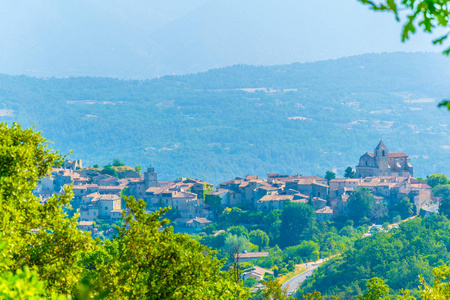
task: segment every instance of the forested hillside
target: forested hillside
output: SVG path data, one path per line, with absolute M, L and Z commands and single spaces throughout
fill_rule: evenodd
M 368 280 L 374 277 L 382 278 L 389 286 L 392 294 L 400 294 L 401 289 L 409 289 L 413 294 L 418 292 L 418 288 L 421 284 L 419 275 L 422 275 L 426 282 L 430 284 L 433 280 L 432 268 L 448 264 L 450 257 L 450 229 L 448 219 L 437 215 L 429 218 L 417 219 L 400 224 L 400 228 L 385 232 L 379 232 L 373 236 L 356 241 L 353 249 L 344 252 L 342 256 L 332 260 L 319 268 L 308 281 L 305 281 L 299 293 L 316 290 L 321 292 L 325 295 L 336 295 L 348 297 L 355 297 L 365 291 Z
M 341 176 L 346 166 L 356 166 L 360 155 L 367 151 L 371 152 L 381 138 L 391 151 L 403 151 L 410 155 L 417 176 L 446 172 L 442 161 L 450 158 L 450 140 L 447 133 L 450 122 L 449 112 L 435 107 L 439 101 L 450 95 L 448 80 L 450 73 L 450 60 L 437 54 L 394 54 L 365 55 L 323 62 L 265 67 L 239 65 L 192 75 L 170 76 L 144 81 L 126 81 L 107 78 L 33 78 L 22 76 L 0 76 L 0 122 L 18 121 L 25 127 L 34 125 L 64 153 L 73 150 L 72 158 L 82 159 L 85 165 L 95 163 L 106 164 L 116 157 L 128 165 L 155 166 L 162 180 L 182 176 L 205 179 L 213 183 L 249 173 L 264 176 L 269 172 L 321 175 L 327 170 L 336 170 Z

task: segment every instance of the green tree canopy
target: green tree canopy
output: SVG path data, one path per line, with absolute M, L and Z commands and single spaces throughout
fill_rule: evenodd
M 357 222 L 364 218 L 369 218 L 371 215 L 375 200 L 368 189 L 363 187 L 358 187 L 349 197 L 347 202 L 348 214 L 351 219 Z
M 404 41 L 408 40 L 411 35 L 415 33 L 417 27 L 421 27 L 424 32 L 432 33 L 441 28 L 448 28 L 449 22 L 449 15 L 450 13 L 448 8 L 449 0 L 385 0 L 379 1 L 363 0 L 359 0 L 361 3 L 369 5 L 373 10 L 380 11 L 389 11 L 393 13 L 397 21 L 399 21 L 404 18 L 406 22 L 403 26 L 401 38 Z M 449 32 L 445 32 L 444 34 L 433 40 L 433 44 L 438 44 L 442 45 L 448 38 Z M 450 52 L 450 47 L 442 52 L 447 56 Z
M 247 238 L 249 237 L 248 231 L 244 226 L 240 225 L 236 226 L 233 226 L 228 229 L 228 232 L 233 235 L 239 236 L 243 236 Z
M 439 212 L 448 218 L 450 218 L 450 197 L 445 197 L 441 199 L 439 203 Z
M 330 171 L 326 171 L 325 177 L 323 178 L 327 179 L 328 183 L 331 179 L 335 179 L 336 174 L 334 172 Z
M 408 197 L 404 197 L 404 198 L 400 200 L 398 204 L 396 205 L 395 210 L 399 212 L 402 219 L 405 219 L 410 217 L 414 215 L 415 211 L 415 207 L 414 203 L 412 203 Z
M 51 196 L 43 205 L 32 193 L 37 181 L 50 173 L 52 166 L 61 163 L 61 156 L 47 147 L 47 141 L 31 129 L 23 130 L 17 123 L 10 126 L 0 123 L 0 257 L 0 297 L 7 299 L 64 299 L 56 294 L 83 299 L 103 298 L 110 299 L 246 299 L 250 296 L 241 280 L 234 277 L 230 272 L 220 270 L 223 265 L 208 248 L 187 235 L 173 233 L 172 226 L 161 229 L 169 220 L 160 221 L 167 209 L 150 214 L 146 213 L 144 201 L 125 197 L 128 212 L 121 214 L 124 224 L 117 228 L 118 234 L 111 240 L 95 240 L 87 233 L 77 229 L 77 214 L 71 219 L 64 212 L 64 208 L 70 208 L 69 202 L 73 195 L 69 186 L 64 188 L 63 194 Z
M 50 197 L 44 204 L 40 204 L 40 199 L 31 193 L 38 180 L 46 176 L 51 172 L 52 166 L 60 164 L 62 160 L 60 155 L 48 148 L 46 140 L 32 129 L 23 129 L 15 123 L 10 127 L 6 124 L 0 122 L 0 240 L 6 244 L 2 257 L 1 272 L 11 271 L 15 274 L 27 266 L 38 275 L 39 279 L 47 281 L 47 290 L 69 295 L 74 289 L 80 279 L 83 268 L 80 262 L 80 256 L 82 252 L 88 251 L 94 247 L 94 242 L 88 234 L 82 232 L 77 229 L 77 215 L 69 219 L 63 209 L 70 207 L 70 200 L 73 194 L 70 188 L 66 186 L 62 194 Z
M 112 167 L 109 163 L 108 165 L 104 166 L 101 172 L 101 174 L 105 174 L 113 176 L 118 177 L 118 175 L 117 171 L 113 168 Z
M 433 188 L 439 185 L 444 185 L 450 183 L 450 182 L 446 175 L 440 174 L 433 174 L 427 177 L 427 184 L 431 187 Z
M 355 172 L 353 170 L 349 165 L 345 170 L 344 177 L 347 178 L 353 178 L 355 176 Z
M 114 158 L 113 161 L 112 166 L 116 167 L 125 166 L 125 164 L 121 162 L 118 158 Z
M 258 229 L 259 230 L 254 230 L 250 232 L 249 237 L 251 242 L 259 247 L 259 251 L 262 251 L 262 249 L 268 246 L 269 242 L 269 238 L 267 234 L 263 231 Z
M 167 220 L 160 221 L 163 214 L 167 209 L 150 214 L 145 212 L 146 203 L 142 200 L 136 201 L 132 196 L 125 199 L 129 210 L 128 214 L 123 213 L 124 226 L 119 228 L 119 234 L 111 241 L 106 241 L 104 247 L 90 254 L 85 261 L 92 267 L 84 271 L 91 280 L 94 286 L 103 287 L 108 291 L 108 299 L 203 299 L 207 298 L 230 299 L 238 299 L 248 297 L 248 292 L 241 281 L 235 282 L 232 278 L 230 273 L 221 270 L 222 263 L 204 245 L 184 234 L 175 234 L 170 226 L 160 231 L 161 226 L 167 224 Z
M 284 207 L 281 216 L 281 222 L 280 235 L 279 246 L 286 247 L 296 245 L 300 243 L 302 239 L 310 237 L 311 232 L 315 218 L 315 211 L 310 205 L 302 203 L 298 203 L 288 202 Z

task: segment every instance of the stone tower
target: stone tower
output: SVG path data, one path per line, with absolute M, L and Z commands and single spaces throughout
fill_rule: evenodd
M 157 176 L 157 172 L 155 172 L 154 167 L 149 167 L 144 173 L 144 177 L 145 189 L 147 189 L 150 187 L 157 187 L 158 185 Z
M 381 139 L 379 143 L 377 146 L 374 151 L 374 156 L 380 173 L 379 176 L 388 176 L 389 174 L 389 159 L 388 150 L 384 144 L 382 140 Z

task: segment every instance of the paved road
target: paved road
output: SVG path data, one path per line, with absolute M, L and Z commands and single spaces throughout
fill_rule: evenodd
M 311 267 L 306 271 L 294 277 L 283 284 L 282 288 L 287 288 L 288 295 L 291 295 L 307 277 L 311 276 L 312 272 L 320 265 L 316 265 Z

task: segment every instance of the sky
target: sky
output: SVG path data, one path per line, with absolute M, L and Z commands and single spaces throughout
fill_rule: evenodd
M 366 53 L 395 52 L 440 51 L 437 47 L 431 45 L 431 37 L 425 34 L 418 34 L 405 44 L 400 42 L 401 23 L 397 23 L 392 15 L 385 13 L 375 13 L 355 0 L 324 0 L 318 1 L 296 0 L 163 0 L 84 0 L 70 1 L 48 0 L 4 0 L 0 6 L 0 73 L 41 77 L 102 76 L 130 79 L 143 79 L 175 74 L 193 73 L 236 64 L 269 65 L 332 59 Z

